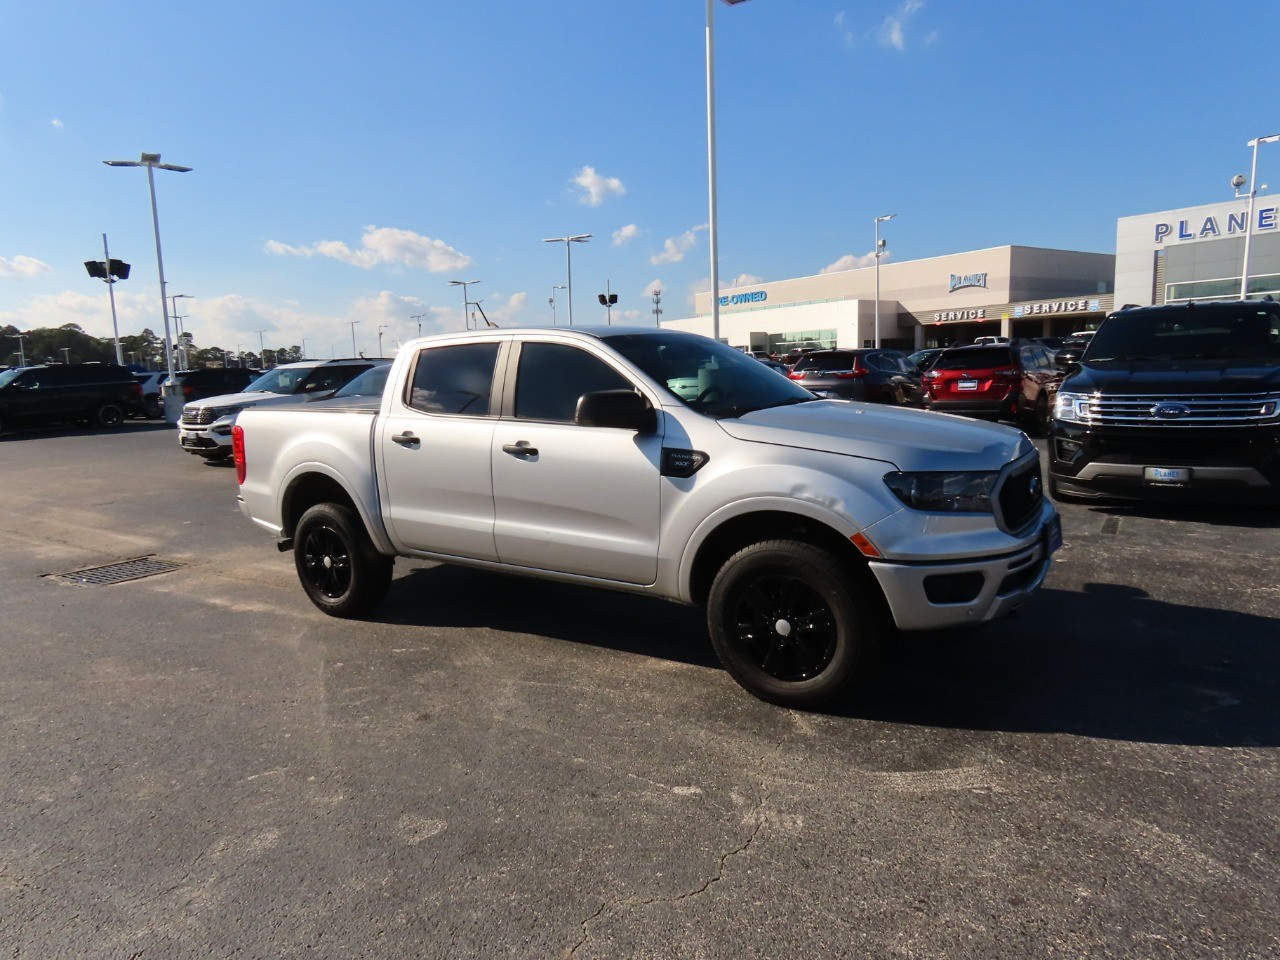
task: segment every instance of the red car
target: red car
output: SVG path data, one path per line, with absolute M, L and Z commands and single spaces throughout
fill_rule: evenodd
M 946 349 L 923 374 L 926 407 L 937 411 L 1018 421 L 1029 433 L 1043 434 L 1049 426 L 1054 397 L 1065 373 L 1054 365 L 1050 351 L 1042 345 L 1024 342 L 1007 345 L 978 345 Z

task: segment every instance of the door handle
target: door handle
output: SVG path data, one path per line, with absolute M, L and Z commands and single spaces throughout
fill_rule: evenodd
M 516 444 L 504 444 L 502 448 L 504 453 L 519 457 L 532 457 L 538 455 L 538 450 L 525 442 L 521 442 Z
M 391 440 L 395 443 L 404 446 L 411 446 L 419 444 L 420 440 L 410 431 L 406 431 L 401 434 L 391 436 Z

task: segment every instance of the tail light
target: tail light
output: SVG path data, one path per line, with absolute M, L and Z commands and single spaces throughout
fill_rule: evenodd
M 862 365 L 860 356 L 855 356 L 852 367 L 849 371 L 841 371 L 834 374 L 835 378 L 844 380 L 851 379 L 858 379 L 866 376 L 868 372 L 868 368 Z
M 141 399 L 143 395 L 142 385 L 136 381 L 131 388 L 132 395 L 137 399 Z
M 787 375 L 789 379 L 796 380 L 804 380 L 804 375 L 803 371 L 796 371 L 792 370 L 794 371 L 789 371 Z
M 184 384 L 182 388 L 184 397 L 191 397 L 194 392 L 194 388 L 190 385 Z
M 247 468 L 243 428 L 237 425 L 232 428 L 232 449 L 238 484 L 242 485 L 245 481 Z

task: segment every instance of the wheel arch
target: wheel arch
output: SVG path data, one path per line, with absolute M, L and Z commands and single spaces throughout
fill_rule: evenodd
M 716 574 L 728 559 L 742 549 L 756 542 L 783 539 L 797 541 L 823 547 L 849 564 L 851 569 L 865 572 L 870 577 L 866 559 L 848 538 L 832 526 L 816 517 L 782 509 L 764 508 L 734 515 L 720 522 L 701 539 L 689 565 L 687 584 L 689 597 L 696 605 L 705 603 Z

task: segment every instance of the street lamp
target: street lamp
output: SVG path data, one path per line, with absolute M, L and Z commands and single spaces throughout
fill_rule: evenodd
M 169 320 L 159 226 L 153 171 L 157 168 L 181 173 L 190 172 L 193 168 L 177 165 L 160 163 L 161 154 L 157 153 L 151 154 L 143 152 L 139 161 L 107 160 L 103 161 L 106 165 L 118 167 L 146 167 L 153 219 L 153 228 L 156 246 L 159 281 L 165 332 L 167 372 L 171 380 L 173 373 L 173 345 Z M 166 420 L 169 412 L 166 407 Z
M 618 299 L 617 295 L 611 292 L 610 282 L 607 278 L 606 285 L 606 294 L 598 294 L 598 299 L 601 305 L 606 306 L 607 316 L 607 325 L 611 325 L 611 314 L 612 306 L 616 304 Z
M 377 329 L 378 335 L 378 357 L 383 357 L 383 342 L 382 331 L 387 328 L 387 325 L 378 325 Z
M 23 342 L 29 335 L 19 334 L 14 335 L 8 335 L 8 338 L 19 340 L 19 347 L 20 367 L 27 367 Z
M 409 319 L 417 321 L 417 334 L 420 338 L 422 334 L 422 328 L 421 319 L 429 314 L 421 314 L 419 315 L 412 315 Z
M 553 327 L 556 326 L 556 301 L 555 299 L 556 291 L 562 289 L 566 289 L 566 285 L 553 285 L 551 289 L 551 295 L 548 301 L 551 307 L 552 313 Z
M 585 243 L 593 236 L 589 234 L 577 235 L 556 238 L 548 238 L 543 241 L 548 243 L 557 242 L 565 242 L 566 252 L 566 270 L 567 282 L 566 286 L 568 305 L 569 326 L 573 327 L 573 312 L 570 247 L 574 243 Z
M 358 356 L 356 345 L 355 330 L 355 325 L 362 321 L 356 320 L 350 321 L 352 338 L 352 357 L 354 358 Z
M 1253 148 L 1252 168 L 1249 184 L 1250 188 L 1242 269 L 1242 274 L 1240 299 L 1248 299 L 1247 287 L 1249 275 L 1251 236 L 1253 231 L 1253 223 L 1254 203 L 1257 192 L 1256 182 L 1257 172 L 1258 148 L 1260 143 L 1271 143 L 1280 141 L 1280 134 L 1252 139 L 1245 145 Z
M 708 150 L 709 218 L 709 239 L 711 270 L 711 294 L 713 339 L 719 340 L 719 279 L 716 168 L 714 61 L 714 23 L 713 0 L 706 0 L 706 71 Z M 735 5 L 746 0 L 723 0 L 730 5 Z
M 874 251 L 875 263 L 875 277 L 876 287 L 875 298 L 874 345 L 878 350 L 881 344 L 880 329 L 880 261 L 885 243 L 879 236 L 879 226 L 881 222 L 886 222 L 896 217 L 896 213 L 877 217 L 874 222 L 875 234 L 875 247 Z
M 103 262 L 91 261 L 84 262 L 90 276 L 104 280 L 108 286 L 113 325 L 113 333 L 117 365 L 124 363 L 118 331 L 118 324 L 113 285 L 117 279 L 128 279 L 130 272 L 130 264 L 117 260 L 112 260 L 109 256 L 107 236 L 103 233 L 104 257 Z
M 264 369 L 268 369 L 265 353 L 265 349 L 263 337 L 265 330 L 255 331 L 259 334 L 260 342 L 260 355 Z
M 194 298 L 193 295 L 182 294 L 170 295 L 169 299 L 172 301 L 171 317 L 175 324 L 175 333 L 179 344 L 178 350 L 182 360 L 183 369 L 187 369 L 190 365 L 181 321 L 188 316 L 179 316 L 176 300 L 180 298 Z
M 468 308 L 471 304 L 468 299 L 467 286 L 481 282 L 477 280 L 465 281 L 450 280 L 447 285 L 462 287 L 464 298 L 464 310 L 463 314 L 464 320 L 464 329 L 470 329 L 471 325 L 468 316 Z

